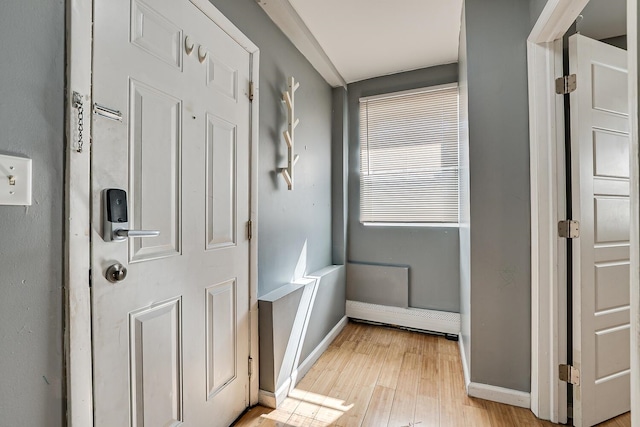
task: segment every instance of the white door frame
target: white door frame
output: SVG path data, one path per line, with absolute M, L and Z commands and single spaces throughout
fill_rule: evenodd
M 566 242 L 557 237 L 557 221 L 565 218 L 564 107 L 562 97 L 555 95 L 555 78 L 562 76 L 562 38 L 589 0 L 548 0 L 527 41 L 529 96 L 531 204 L 531 280 L 532 338 L 531 409 L 537 417 L 562 423 L 567 421 L 566 404 L 566 387 L 558 381 L 558 364 L 566 362 L 566 256 Z M 640 229 L 638 218 L 640 214 L 638 193 L 639 189 L 638 143 L 637 52 L 637 5 L 635 1 L 628 1 L 628 39 L 631 116 L 632 167 L 631 171 L 632 199 L 631 283 L 638 285 L 640 260 L 638 233 Z M 637 286 L 632 286 L 631 308 L 632 312 L 632 407 L 640 407 L 640 353 L 638 335 L 640 331 L 640 293 Z M 634 411 L 633 416 L 634 425 L 640 426 L 640 411 Z
M 639 126 L 639 121 L 638 54 L 639 44 L 638 33 L 639 13 L 637 1 L 627 0 L 628 58 L 630 112 L 631 170 L 630 190 L 631 202 L 631 233 L 630 246 L 631 314 L 631 408 L 640 408 L 640 199 Z M 640 410 L 636 410 L 631 413 L 632 426 L 640 426 Z
M 66 290 L 65 313 L 65 339 L 67 394 L 67 422 L 70 427 L 92 427 L 93 422 L 92 344 L 91 339 L 91 305 L 89 281 L 90 269 L 90 151 L 92 91 L 92 44 L 93 0 L 66 0 L 67 26 L 67 52 L 66 167 L 65 182 L 66 204 L 64 280 Z M 250 260 L 249 271 L 250 355 L 253 364 L 250 385 L 250 406 L 258 403 L 258 349 L 257 256 L 258 232 L 257 228 L 258 190 L 257 172 L 258 168 L 259 102 L 259 48 L 252 42 L 229 20 L 207 0 L 189 0 L 250 54 L 251 79 L 254 83 L 254 98 L 251 104 L 250 141 L 251 146 L 250 197 L 250 215 L 253 225 L 253 231 L 250 243 Z M 84 150 L 77 153 L 77 111 L 73 105 L 73 91 L 83 95 L 84 115 Z

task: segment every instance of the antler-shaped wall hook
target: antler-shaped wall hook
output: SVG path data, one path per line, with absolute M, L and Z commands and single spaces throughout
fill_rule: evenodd
M 295 118 L 295 110 L 294 106 L 295 98 L 295 91 L 299 88 L 299 83 L 295 82 L 294 77 L 290 77 L 289 80 L 288 90 L 283 93 L 283 100 L 287 106 L 288 114 L 288 128 L 283 134 L 288 150 L 288 164 L 286 168 L 282 168 L 281 172 L 288 186 L 288 190 L 293 190 L 294 182 L 294 166 L 300 157 L 294 154 L 294 133 L 295 129 L 299 123 L 299 119 Z

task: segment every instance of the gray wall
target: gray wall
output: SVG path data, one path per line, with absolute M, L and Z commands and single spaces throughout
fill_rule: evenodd
M 458 61 L 459 69 L 459 159 L 460 163 L 459 188 L 459 199 L 460 219 L 459 228 L 460 250 L 460 304 L 461 326 L 461 339 L 463 344 L 466 367 L 470 366 L 471 334 L 471 251 L 470 208 L 470 197 L 469 188 L 470 184 L 469 167 L 468 91 L 467 54 L 465 8 L 463 4 Z
M 627 37 L 628 36 L 624 35 L 623 36 L 613 37 L 601 40 L 603 42 L 622 49 L 627 50 L 628 43 L 627 41 Z
M 471 335 L 470 363 L 471 381 L 524 391 L 530 390 L 530 312 L 530 217 L 529 156 L 526 40 L 531 28 L 530 3 L 519 0 L 466 0 L 466 23 L 469 143 L 471 279 L 470 293 Z
M 340 265 L 346 265 L 348 200 L 348 128 L 348 101 L 346 88 L 339 87 L 333 89 L 332 98 L 332 219 L 332 256 L 333 264 Z
M 345 297 L 345 284 L 346 266 L 331 266 L 310 274 L 310 276 L 318 277 L 319 282 L 316 296 L 311 307 L 308 328 L 304 337 L 299 364 L 305 361 L 309 356 L 318 346 L 345 315 L 346 302 Z
M 534 26 L 538 19 L 538 18 L 549 0 L 530 0 L 530 25 L 532 29 Z
M 63 228 L 64 94 L 64 1 L 26 0 L 2 2 L 0 17 L 0 130 L 0 153 L 33 158 L 33 206 L 27 207 L 0 206 L 0 336 L 2 340 L 0 347 L 0 424 L 8 426 L 64 426 L 63 335 L 63 259 Z
M 299 315 L 300 304 L 306 285 L 298 284 L 287 284 L 263 296 L 259 300 L 259 385 L 260 389 L 274 393 L 284 383 L 284 379 L 279 382 L 282 373 L 286 379 L 291 375 L 293 355 L 288 358 L 289 366 L 284 366 L 285 372 L 282 372 L 283 365 L 287 365 L 285 358 L 288 349 L 291 354 L 292 349 L 290 345 L 291 337 L 296 319 Z
M 406 265 L 410 266 L 409 303 L 411 307 L 457 312 L 459 308 L 459 244 L 458 229 L 449 227 L 365 227 L 359 221 L 360 184 L 359 179 L 359 97 L 411 89 L 447 83 L 456 82 L 458 78 L 458 68 L 457 63 L 376 78 L 348 84 L 349 114 L 349 194 L 348 260 L 352 262 L 381 264 Z
M 332 264 L 331 195 L 332 176 L 331 167 L 331 136 L 332 93 L 331 88 L 253 0 L 211 0 L 214 5 L 260 48 L 260 109 L 258 189 L 259 193 L 259 212 L 258 216 L 259 236 L 258 260 L 259 264 L 259 296 L 297 278 L 295 266 L 300 266 L 299 271 L 310 272 Z M 286 112 L 281 93 L 287 89 L 286 78 L 293 76 L 301 83 L 296 95 L 296 113 L 300 120 L 295 137 L 296 151 L 300 156 L 295 171 L 295 190 L 288 191 L 285 181 L 279 173 L 280 168 L 286 166 L 286 145 L 281 134 L 286 128 Z

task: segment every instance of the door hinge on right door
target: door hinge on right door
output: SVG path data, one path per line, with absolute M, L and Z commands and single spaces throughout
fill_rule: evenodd
M 249 83 L 249 99 L 251 103 L 254 99 L 254 83 L 255 82 L 251 81 Z
M 558 222 L 558 233 L 559 237 L 571 239 L 580 237 L 580 222 L 573 220 L 563 220 Z
M 561 381 L 569 383 L 573 385 L 580 385 L 580 375 L 579 370 L 574 367 L 570 365 L 565 364 L 561 364 L 559 367 L 559 378 Z
M 247 223 L 247 237 L 249 241 L 250 239 L 251 241 L 253 232 L 252 227 L 252 220 L 249 220 Z
M 576 90 L 577 86 L 577 77 L 575 73 L 570 75 L 561 77 L 556 79 L 555 83 L 556 87 L 556 94 L 565 95 L 570 93 Z

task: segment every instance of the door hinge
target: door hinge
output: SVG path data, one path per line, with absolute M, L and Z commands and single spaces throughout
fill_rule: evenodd
M 249 83 L 249 100 L 252 102 L 254 98 L 254 83 L 255 82 L 251 81 Z
M 559 378 L 561 381 L 569 383 L 575 385 L 580 385 L 580 375 L 579 370 L 570 365 L 565 364 L 561 364 L 559 367 Z
M 558 94 L 565 95 L 570 93 L 576 90 L 577 86 L 577 77 L 575 73 L 570 75 L 561 77 L 556 79 L 555 83 L 556 87 L 556 93 Z
M 248 373 L 250 378 L 252 377 L 253 371 L 253 360 L 251 356 L 249 356 L 248 361 Z
M 251 240 L 252 238 L 253 231 L 252 228 L 252 220 L 249 220 L 247 223 L 247 232 L 248 240 Z
M 578 238 L 580 235 L 579 222 L 574 220 L 563 220 L 558 222 L 558 231 L 559 237 L 572 239 L 573 238 Z
M 89 278 L 88 282 L 90 289 L 92 286 L 92 271 L 93 270 L 89 269 Z

